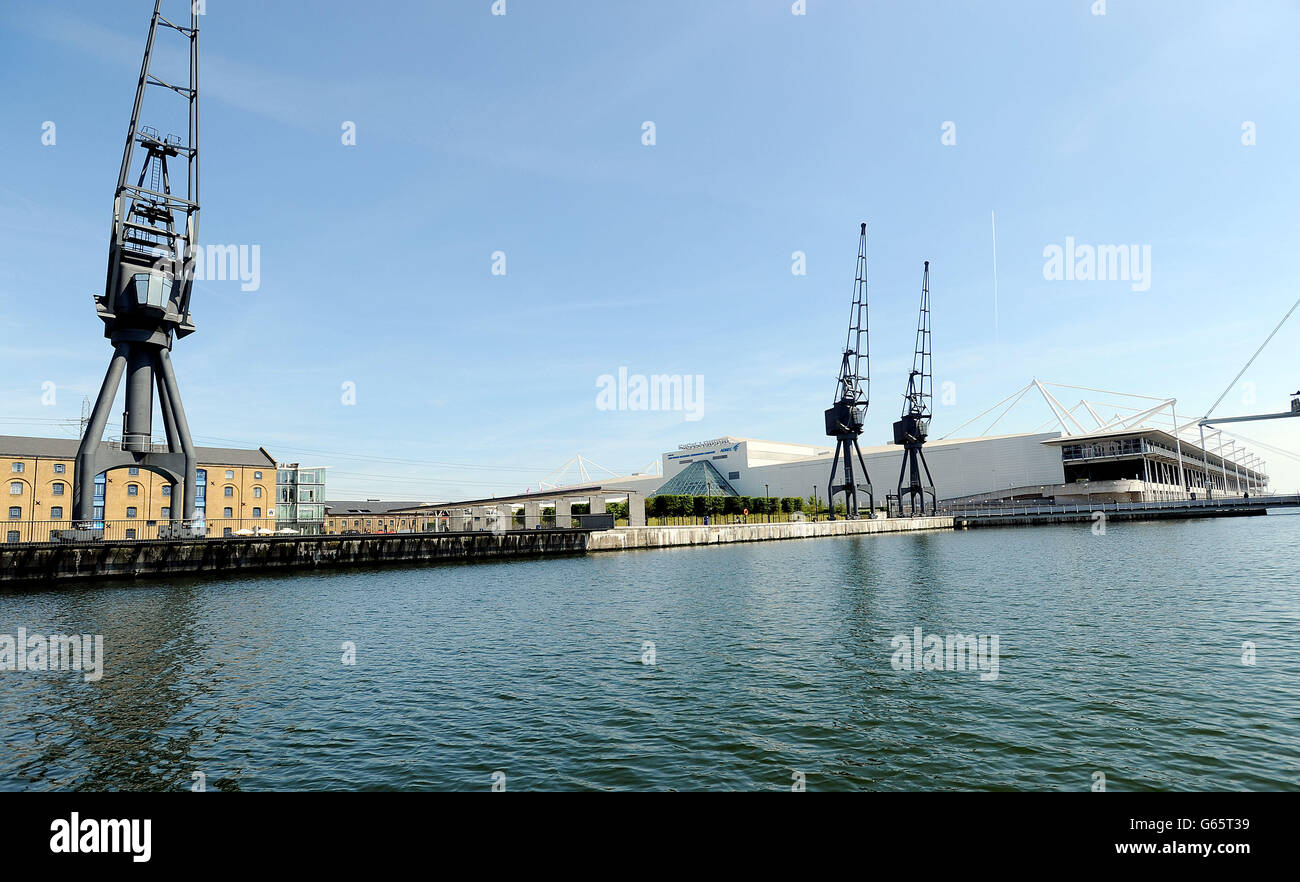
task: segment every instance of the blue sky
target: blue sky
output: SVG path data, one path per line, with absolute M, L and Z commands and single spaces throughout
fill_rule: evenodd
M 1181 416 L 1205 412 L 1296 298 L 1300 121 L 1296 4 L 1110 0 L 1102 17 L 1088 0 L 878 3 L 808 0 L 806 16 L 791 15 L 791 0 L 613 2 L 508 0 L 504 17 L 491 15 L 492 1 L 288 4 L 209 0 L 202 26 L 202 242 L 260 247 L 261 288 L 245 293 L 235 281 L 200 282 L 192 306 L 199 332 L 177 344 L 174 359 L 197 443 L 264 445 L 281 459 L 332 466 L 330 497 L 453 498 L 529 488 L 577 452 L 620 473 L 638 470 L 680 442 L 730 435 L 821 443 L 845 331 L 860 221 L 869 222 L 873 386 L 865 443 L 883 443 L 898 413 L 910 363 L 922 259 L 931 260 L 936 384 L 953 383 L 955 404 L 937 403 L 933 431 L 940 436 L 1035 378 L 1177 398 Z M 74 436 L 83 396 L 95 394 L 110 354 L 89 298 L 102 286 L 113 188 L 152 2 L 5 2 L 0 9 L 0 76 L 6 117 L 0 140 L 0 433 Z M 597 379 L 618 372 L 703 376 L 702 413 L 598 410 Z M 1044 279 L 1045 247 L 1077 243 L 1150 245 L 1151 283 Z M 1283 410 L 1299 385 L 1300 317 L 1291 319 L 1218 411 Z M 1292 452 L 1300 437 L 1287 421 L 1233 430 Z M 1300 488 L 1300 464 L 1282 453 L 1264 451 L 1279 490 Z M 1050 414 L 1040 403 L 1008 416 L 998 431 L 1037 429 Z M 155 89 L 141 120 L 168 129 L 171 101 Z M 990 211 L 997 214 L 998 303 L 995 314 Z M 172 38 L 159 63 L 178 61 L 181 42 Z M 342 145 L 343 122 L 356 123 L 356 146 Z M 793 252 L 806 253 L 806 275 L 791 273 Z M 506 275 L 492 275 L 495 251 L 506 253 Z M 643 122 L 654 121 L 656 144 L 642 144 Z M 42 144 L 44 122 L 56 123 L 56 144 Z M 56 384 L 56 403 L 42 405 L 44 382 Z M 164 0 L 164 13 L 183 16 L 185 2 Z M 1254 123 L 1255 145 L 1242 144 L 1244 122 Z M 357 404 L 343 405 L 342 384 L 351 382 Z M 945 122 L 955 124 L 956 144 L 942 143 Z

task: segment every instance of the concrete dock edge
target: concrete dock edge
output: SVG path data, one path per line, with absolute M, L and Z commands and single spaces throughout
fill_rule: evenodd
M 910 532 L 954 529 L 954 518 L 950 517 L 884 518 L 869 520 L 854 520 L 689 526 L 620 527 L 613 530 L 593 532 L 587 544 L 587 552 L 614 551 L 801 539 L 854 535 Z

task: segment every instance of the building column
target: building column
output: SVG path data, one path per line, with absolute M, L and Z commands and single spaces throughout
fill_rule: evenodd
M 1180 433 L 1175 408 L 1171 402 L 1171 413 L 1173 421 L 1173 433 L 1176 444 L 1176 450 L 1178 462 L 1178 472 L 1179 492 L 1180 498 L 1187 498 L 1187 482 L 1184 476 L 1183 456 L 1182 454 Z
M 554 500 L 556 523 L 557 528 L 567 529 L 571 527 L 572 522 L 571 501 L 566 498 L 558 498 Z
M 541 503 L 536 501 L 524 502 L 524 523 L 525 529 L 532 530 L 537 529 L 540 525 Z
M 601 495 L 593 496 L 589 498 L 589 512 L 592 514 L 602 514 L 606 513 L 606 506 L 605 497 L 602 493 Z
M 642 527 L 646 526 L 645 506 L 645 498 L 642 494 L 635 492 L 629 492 L 628 497 L 628 518 L 630 527 Z
M 490 529 L 487 522 L 487 510 L 485 506 L 471 506 L 471 519 L 469 529 L 471 531 L 486 531 Z
M 1204 472 L 1204 481 L 1203 486 L 1206 491 L 1206 499 L 1213 499 L 1213 478 L 1210 471 L 1208 460 L 1208 451 L 1206 442 L 1204 424 L 1200 426 L 1200 444 L 1202 451 L 1202 456 Z

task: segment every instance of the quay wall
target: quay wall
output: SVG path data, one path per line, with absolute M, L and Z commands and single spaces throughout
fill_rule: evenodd
M 1000 515 L 973 513 L 934 517 L 685 526 L 621 527 L 612 530 L 546 529 L 476 532 L 210 538 L 191 540 L 149 540 L 84 543 L 0 544 L 0 586 L 43 586 L 83 580 L 169 576 L 223 575 L 241 572 L 305 570 L 340 567 L 406 565 L 436 562 L 578 555 L 589 553 L 888 533 L 1090 522 L 1095 513 L 1087 511 L 1030 511 Z M 1104 510 L 1108 521 L 1266 515 L 1265 501 L 1228 504 L 1208 500 L 1200 505 L 1160 508 Z
M 1106 516 L 1106 521 L 1143 521 L 1235 517 L 1262 516 L 1268 514 L 1264 507 L 1233 506 L 1221 508 L 1204 507 L 1194 508 L 1157 509 L 1144 511 L 1116 511 L 1097 509 Z M 1092 522 L 1097 520 L 1096 513 L 1084 511 L 1063 513 L 1031 513 L 1012 515 L 959 515 L 954 518 L 956 529 L 962 529 L 1005 526 L 1035 526 L 1059 524 Z
M 587 546 L 588 530 L 532 530 L 497 533 L 488 532 L 246 538 L 213 538 L 192 540 L 12 545 L 0 545 L 0 585 L 19 584 L 45 585 L 79 580 L 184 575 L 226 575 L 244 572 L 412 564 L 431 562 L 571 555 L 583 554 Z
M 593 532 L 587 545 L 587 552 L 610 551 L 812 538 L 851 535 L 953 529 L 954 519 L 949 517 L 884 518 L 865 520 L 849 520 L 696 526 L 622 527 L 613 530 Z

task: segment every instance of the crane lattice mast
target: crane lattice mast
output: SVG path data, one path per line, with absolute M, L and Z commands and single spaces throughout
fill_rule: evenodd
M 868 303 L 866 223 L 862 223 L 853 298 L 846 341 L 833 404 L 825 413 L 825 428 L 827 435 L 838 439 L 828 485 L 828 503 L 832 521 L 835 516 L 835 495 L 840 492 L 845 493 L 845 507 L 847 518 L 859 517 L 858 491 L 863 490 L 868 496 L 868 513 L 874 509 L 874 496 L 869 475 L 858 444 L 869 403 L 870 369 Z M 862 484 L 855 479 L 853 463 L 855 458 L 861 471 Z M 843 481 L 835 482 L 842 456 L 843 462 Z
M 914 359 L 903 404 L 902 418 L 893 425 L 893 443 L 904 446 L 903 461 L 899 477 L 897 496 L 900 516 L 902 512 L 905 494 L 909 502 L 911 515 L 917 514 L 918 500 L 921 514 L 925 515 L 927 495 L 930 501 L 930 513 L 934 514 L 937 509 L 936 491 L 923 452 L 923 446 L 927 438 L 932 411 L 932 350 L 930 318 L 929 262 L 925 260 L 920 308 L 914 351 Z

